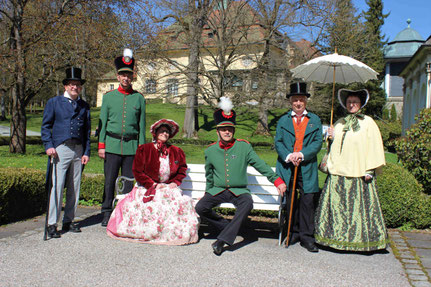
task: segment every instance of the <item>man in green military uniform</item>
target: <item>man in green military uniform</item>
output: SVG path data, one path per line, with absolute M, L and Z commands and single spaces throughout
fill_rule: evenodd
M 251 165 L 269 180 L 276 185 L 280 195 L 286 191 L 286 185 L 282 179 L 262 160 L 257 155 L 250 144 L 246 140 L 234 139 L 236 114 L 229 99 L 222 97 L 219 105 L 221 108 L 214 113 L 214 119 L 216 124 L 219 141 L 209 146 L 205 151 L 205 159 L 206 191 L 204 197 L 197 203 L 195 208 L 200 217 L 207 220 L 211 224 L 221 231 L 216 240 L 212 245 L 213 250 L 216 255 L 221 255 L 225 244 L 232 245 L 242 224 L 253 207 L 253 201 L 249 190 L 247 187 L 247 166 Z M 230 222 L 214 212 L 212 208 L 224 202 L 233 203 L 237 209 L 234 217 Z
M 131 49 L 125 49 L 123 57 L 116 57 L 115 63 L 119 85 L 118 89 L 106 93 L 103 97 L 99 123 L 99 140 L 98 151 L 99 157 L 104 158 L 104 166 L 105 180 L 103 201 L 101 210 L 103 214 L 102 226 L 106 227 L 112 212 L 112 204 L 114 197 L 115 182 L 121 167 L 121 175 L 133 178 L 132 167 L 135 154 L 138 146 L 145 143 L 145 100 L 143 95 L 132 89 L 133 71 L 135 61 Z M 133 186 L 129 183 L 125 190 L 129 192 Z

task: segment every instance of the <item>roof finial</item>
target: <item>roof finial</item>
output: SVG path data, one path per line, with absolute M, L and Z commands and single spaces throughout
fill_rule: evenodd
M 407 19 L 408 28 L 410 28 L 411 19 L 409 19 L 411 18 Z

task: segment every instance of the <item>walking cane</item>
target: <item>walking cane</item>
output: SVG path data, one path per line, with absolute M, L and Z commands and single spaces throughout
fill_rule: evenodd
M 45 186 L 48 197 L 47 200 L 47 206 L 46 213 L 45 224 L 43 240 L 45 241 L 47 240 L 48 228 L 48 222 L 49 212 L 50 200 L 51 190 L 53 185 L 52 182 L 52 174 L 53 160 L 54 160 L 53 156 L 50 156 L 48 159 L 47 169 L 47 173 Z
M 292 217 L 292 212 L 294 199 L 295 193 L 296 183 L 298 166 L 295 166 L 294 172 L 294 176 L 293 180 L 292 189 L 291 199 L 290 206 L 289 214 L 288 227 L 286 239 L 286 249 L 289 245 L 290 236 L 290 232 Z

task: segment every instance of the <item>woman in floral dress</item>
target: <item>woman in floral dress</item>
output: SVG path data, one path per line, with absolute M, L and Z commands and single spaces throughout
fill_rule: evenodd
M 174 120 L 162 119 L 152 125 L 150 129 L 153 136 L 153 142 L 142 145 L 137 149 L 133 165 L 133 172 L 137 182 L 133 190 L 122 200 L 118 203 L 109 221 L 107 228 L 108 235 L 117 239 L 135 241 L 146 243 L 172 245 L 179 245 L 195 243 L 198 239 L 198 216 L 195 211 L 192 198 L 183 195 L 179 187 L 186 174 L 187 167 L 184 152 L 179 148 L 167 143 L 168 139 L 174 137 L 180 128 Z

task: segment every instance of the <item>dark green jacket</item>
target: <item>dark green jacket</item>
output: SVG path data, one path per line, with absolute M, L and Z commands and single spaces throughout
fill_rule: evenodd
M 240 139 L 235 141 L 234 145 L 230 148 L 226 150 L 220 148 L 219 143 L 217 142 L 208 147 L 205 152 L 206 193 L 207 192 L 212 195 L 215 195 L 227 189 L 236 195 L 247 193 L 251 193 L 247 187 L 248 182 L 246 173 L 248 164 L 252 166 L 263 175 L 267 177 L 270 182 L 274 183 L 277 179 L 281 180 L 277 174 L 261 159 L 257 155 L 250 144 L 246 141 Z
M 315 193 L 319 191 L 318 182 L 318 172 L 317 155 L 321 148 L 322 144 L 322 127 L 320 118 L 316 115 L 312 113 L 308 113 L 307 116 L 309 119 L 305 132 L 303 143 L 303 147 L 301 151 L 305 157 L 301 165 L 301 172 L 303 180 L 303 185 L 304 193 Z M 288 154 L 293 153 L 293 149 L 295 142 L 295 133 L 292 120 L 291 112 L 289 112 L 281 117 L 277 124 L 275 142 L 275 147 L 278 154 L 278 159 L 276 165 L 277 174 L 280 175 L 288 186 L 291 178 L 293 166 L 292 162 L 286 163 L 285 160 Z
M 134 155 L 138 146 L 145 143 L 145 132 L 146 128 L 145 115 L 145 99 L 142 94 L 135 92 L 131 94 L 123 94 L 117 90 L 119 89 L 108 92 L 103 96 L 102 105 L 100 113 L 99 132 L 99 148 L 105 148 L 106 152 L 122 155 Z M 129 137 L 135 137 L 138 139 L 126 140 L 122 140 L 108 135 L 107 132 L 117 135 Z

